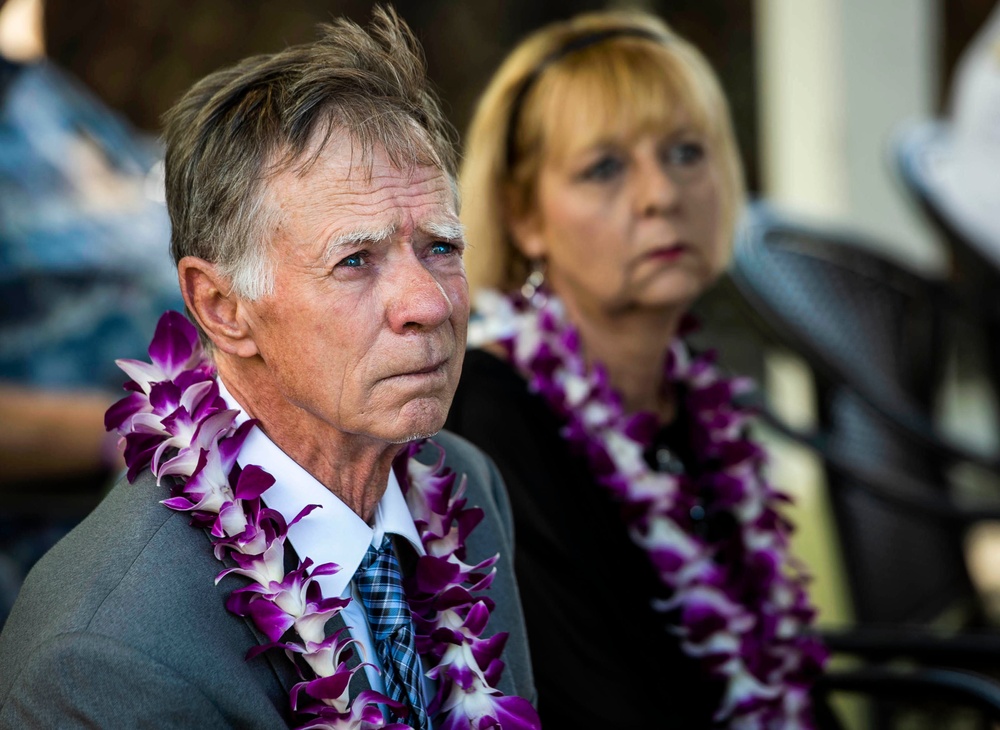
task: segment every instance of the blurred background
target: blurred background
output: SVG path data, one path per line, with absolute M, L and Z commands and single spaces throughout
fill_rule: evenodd
M 1000 376 L 996 296 L 1000 273 L 1000 197 L 995 197 L 1000 166 L 960 177 L 974 188 L 954 194 L 983 201 L 971 214 L 935 186 L 963 139 L 981 166 L 1000 144 L 1000 39 L 982 38 L 996 0 L 665 0 L 641 3 L 523 0 L 489 3 L 425 0 L 395 4 L 424 45 L 430 74 L 458 131 L 464 132 L 479 92 L 510 47 L 529 30 L 587 9 L 636 5 L 658 13 L 706 54 L 728 95 L 754 206 L 737 236 L 732 273 L 701 305 L 713 327 L 701 334 L 703 346 L 719 346 L 727 368 L 756 377 L 775 482 L 794 497 L 795 550 L 814 577 L 813 592 L 824 628 L 919 624 L 961 639 L 966 627 L 991 634 L 1000 582 L 997 386 Z M 313 39 L 317 23 L 341 14 L 366 23 L 372 2 L 328 0 L 0 0 L 0 340 L 0 623 L 28 565 L 93 505 L 119 464 L 98 418 L 123 378 L 108 369 L 114 357 L 140 357 L 163 306 L 179 306 L 167 251 L 168 227 L 159 197 L 157 132 L 161 115 L 198 77 L 245 56 Z M 936 661 L 988 671 L 1000 646 L 976 641 L 925 648 Z M 980 101 L 960 101 L 962 69 L 973 66 L 968 94 Z
M 929 266 L 941 262 L 927 231 L 915 219 L 891 183 L 884 161 L 888 133 L 902 119 L 944 111 L 949 81 L 960 54 L 987 17 L 993 0 L 808 0 L 663 0 L 638 4 L 658 13 L 700 48 L 712 62 L 729 96 L 750 188 L 809 211 L 841 216 L 898 243 L 903 254 Z M 279 4 L 262 0 L 180 0 L 176 2 L 105 0 L 76 3 L 65 0 L 8 0 L 5 15 L 30 15 L 44 4 L 44 37 L 49 57 L 141 129 L 155 134 L 161 114 L 192 82 L 212 70 L 253 53 L 271 51 L 313 38 L 316 23 L 338 14 L 365 21 L 373 3 L 295 0 Z M 464 130 L 479 92 L 512 43 L 537 26 L 586 10 L 628 3 L 574 1 L 461 3 L 450 0 L 427 0 L 397 4 L 425 47 L 430 76 L 438 86 L 457 129 Z

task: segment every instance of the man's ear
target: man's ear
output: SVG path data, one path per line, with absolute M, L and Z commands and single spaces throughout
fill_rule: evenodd
M 251 357 L 257 354 L 257 348 L 246 320 L 245 303 L 232 292 L 229 278 L 220 273 L 215 264 L 194 256 L 186 256 L 178 262 L 178 278 L 182 294 L 189 311 L 218 350 L 240 357 Z

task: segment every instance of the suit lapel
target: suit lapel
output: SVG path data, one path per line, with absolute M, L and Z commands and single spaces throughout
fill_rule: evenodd
M 267 651 L 252 661 L 266 661 L 287 698 L 293 686 L 302 681 L 293 664 L 281 649 Z M 350 695 L 352 699 L 362 691 L 371 689 L 366 672 L 362 669 L 353 675 L 350 686 Z M 290 542 L 285 542 L 284 565 L 286 574 L 298 566 L 300 559 Z M 338 613 L 327 622 L 324 635 L 328 637 L 347 626 L 342 613 Z M 258 629 L 248 615 L 244 620 L 255 638 L 257 645 L 261 646 L 269 643 L 268 637 Z M 352 669 L 361 664 L 360 654 L 357 647 L 352 647 L 351 655 L 346 661 L 346 665 Z M 235 567 L 235 563 L 227 557 L 225 561 L 226 567 Z
M 286 697 L 294 685 L 301 681 L 292 663 L 282 650 L 269 650 L 253 661 L 266 661 Z M 393 543 L 404 579 L 414 574 L 418 557 L 407 540 L 393 536 Z M 350 696 L 352 700 L 362 691 L 371 690 L 366 670 L 355 671 L 350 684 Z M 328 637 L 347 626 L 343 614 L 339 613 L 327 622 L 324 634 Z M 285 542 L 285 566 L 286 573 L 294 569 L 299 563 L 299 557 L 290 543 Z M 255 638 L 257 645 L 268 644 L 268 639 L 254 624 L 250 617 L 245 617 L 244 620 Z M 346 661 L 347 667 L 353 669 L 361 664 L 360 652 L 357 647 L 352 647 L 353 651 Z M 235 563 L 228 558 L 224 562 L 229 567 L 234 567 Z
M 363 668 L 353 674 L 350 685 L 350 696 L 353 700 L 360 692 L 372 689 L 366 672 Z M 335 617 L 328 622 L 326 629 L 327 636 L 346 626 L 345 620 L 339 612 Z M 350 657 L 347 659 L 346 664 L 348 668 L 353 669 L 359 666 L 361 662 L 360 652 L 359 647 L 355 645 Z

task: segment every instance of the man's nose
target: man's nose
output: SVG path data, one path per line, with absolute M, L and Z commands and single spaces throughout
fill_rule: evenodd
M 398 333 L 414 330 L 434 329 L 449 320 L 453 312 L 453 304 L 445 290 L 434 274 L 408 246 L 393 266 L 393 272 L 388 282 L 387 305 L 387 315 L 391 328 Z

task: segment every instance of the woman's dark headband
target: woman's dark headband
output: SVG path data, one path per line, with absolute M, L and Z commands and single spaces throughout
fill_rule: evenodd
M 574 38 L 547 55 L 521 83 L 513 100 L 507 128 L 506 141 L 506 168 L 508 172 L 512 169 L 515 157 L 515 137 L 522 105 L 526 96 L 537 80 L 547 68 L 563 58 L 581 50 L 614 38 L 625 36 L 642 38 L 661 43 L 665 41 L 663 35 L 646 29 L 635 27 L 618 27 L 595 32 Z

